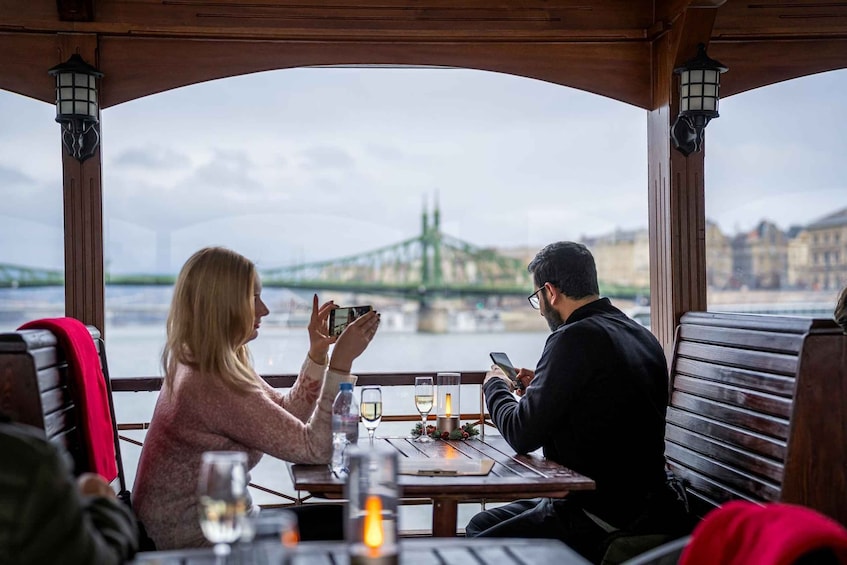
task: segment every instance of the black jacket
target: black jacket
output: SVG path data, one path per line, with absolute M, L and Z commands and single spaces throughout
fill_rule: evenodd
M 536 369 L 534 380 L 520 401 L 515 399 L 502 379 L 491 379 L 484 388 L 488 409 L 494 422 L 508 443 L 520 454 L 542 448 L 545 456 L 595 480 L 597 491 L 571 494 L 567 499 L 580 502 L 585 508 L 616 526 L 623 527 L 644 512 L 649 496 L 662 490 L 665 482 L 664 432 L 668 395 L 668 373 L 664 351 L 654 336 L 645 328 L 611 305 L 608 299 L 600 299 L 578 309 L 550 335 Z
M 107 565 L 123 563 L 133 555 L 137 547 L 136 522 L 130 510 L 117 499 L 81 496 L 68 470 L 67 464 L 55 447 L 46 441 L 41 430 L 26 425 L 7 423 L 0 419 L 0 565 L 47 565 L 51 564 L 74 565 Z

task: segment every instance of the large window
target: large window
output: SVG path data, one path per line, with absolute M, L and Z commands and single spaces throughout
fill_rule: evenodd
M 847 119 L 847 106 L 836 93 L 847 84 L 847 71 L 842 70 L 797 79 L 740 94 L 721 101 L 721 118 L 709 124 L 706 179 L 707 247 L 709 309 L 830 317 L 839 290 L 847 284 L 847 189 L 844 179 L 847 171 L 840 146 L 844 136 L 835 125 Z
M 646 221 L 646 121 L 644 111 L 589 94 L 535 80 L 478 71 L 431 69 L 297 69 L 244 76 L 192 86 L 127 103 L 104 111 L 104 184 L 107 266 L 111 284 L 108 303 L 109 350 L 122 349 L 112 366 L 115 376 L 156 374 L 170 288 L 135 284 L 159 276 L 172 277 L 191 253 L 206 245 L 226 245 L 255 260 L 263 273 L 270 314 L 253 349 L 259 371 L 265 373 L 296 372 L 307 349 L 305 324 L 313 290 L 285 288 L 287 281 L 319 280 L 341 288 L 317 291 L 321 298 L 347 305 L 372 302 L 383 314 L 382 334 L 356 365 L 361 371 L 480 370 L 487 367 L 489 350 L 509 350 L 515 363 L 533 367 L 543 345 L 547 324 L 524 300 L 531 288 L 524 266 L 541 246 L 559 239 L 585 240 L 597 254 L 605 290 L 617 295 L 627 309 L 648 291 Z M 422 269 L 428 274 L 407 297 L 399 297 L 391 290 L 422 277 Z M 458 284 L 492 290 L 456 295 L 437 291 Z M 429 266 L 423 264 L 418 238 L 428 240 Z M 422 301 L 429 307 L 426 321 L 420 309 Z
M 8 331 L 33 318 L 60 316 L 64 313 L 64 290 L 61 284 L 64 269 L 62 171 L 59 127 L 55 122 L 55 106 L 0 90 L 0 113 L 4 116 L 0 134 L 0 331 Z

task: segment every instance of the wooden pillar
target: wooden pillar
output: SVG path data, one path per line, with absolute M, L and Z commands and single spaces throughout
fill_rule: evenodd
M 101 183 L 102 173 L 101 152 L 99 146 L 92 157 L 80 163 L 62 147 L 64 220 L 65 276 L 65 314 L 97 327 L 104 336 L 105 300 L 102 189 Z M 56 64 L 64 62 L 74 53 L 78 53 L 85 61 L 94 66 L 98 66 L 98 47 L 96 34 L 59 34 Z
M 704 171 L 705 148 L 686 157 L 671 146 L 670 127 L 678 112 L 678 80 L 672 69 L 696 55 L 697 43 L 708 44 L 715 16 L 714 2 L 708 7 L 688 7 L 674 22 L 672 28 L 653 43 L 653 110 L 648 113 L 648 176 L 651 308 L 651 329 L 664 347 L 670 359 L 675 329 L 682 314 L 687 311 L 706 310 L 706 293 Z

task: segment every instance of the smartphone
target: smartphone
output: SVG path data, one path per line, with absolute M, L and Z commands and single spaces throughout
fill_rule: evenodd
M 492 362 L 500 368 L 513 383 L 516 388 L 522 390 L 525 388 L 521 382 L 517 378 L 517 370 L 512 363 L 506 354 L 502 352 L 491 352 L 490 355 Z
M 371 305 L 361 305 L 363 306 L 343 307 L 339 307 L 330 311 L 328 322 L 328 334 L 331 336 L 338 336 L 343 332 L 347 325 L 359 317 L 369 312 L 373 309 Z

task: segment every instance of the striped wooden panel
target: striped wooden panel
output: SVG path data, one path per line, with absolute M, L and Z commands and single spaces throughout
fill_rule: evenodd
M 672 469 L 685 480 L 690 493 L 704 510 L 732 499 L 771 501 L 780 500 L 799 358 L 810 321 L 792 318 L 701 313 L 687 313 L 678 329 L 671 374 L 672 389 L 666 429 L 666 455 Z
M 710 381 L 715 381 L 731 385 L 742 387 L 786 397 L 792 397 L 794 393 L 795 379 L 791 377 L 719 365 L 705 361 L 680 358 L 676 360 L 675 371 L 678 376 L 686 375 Z

